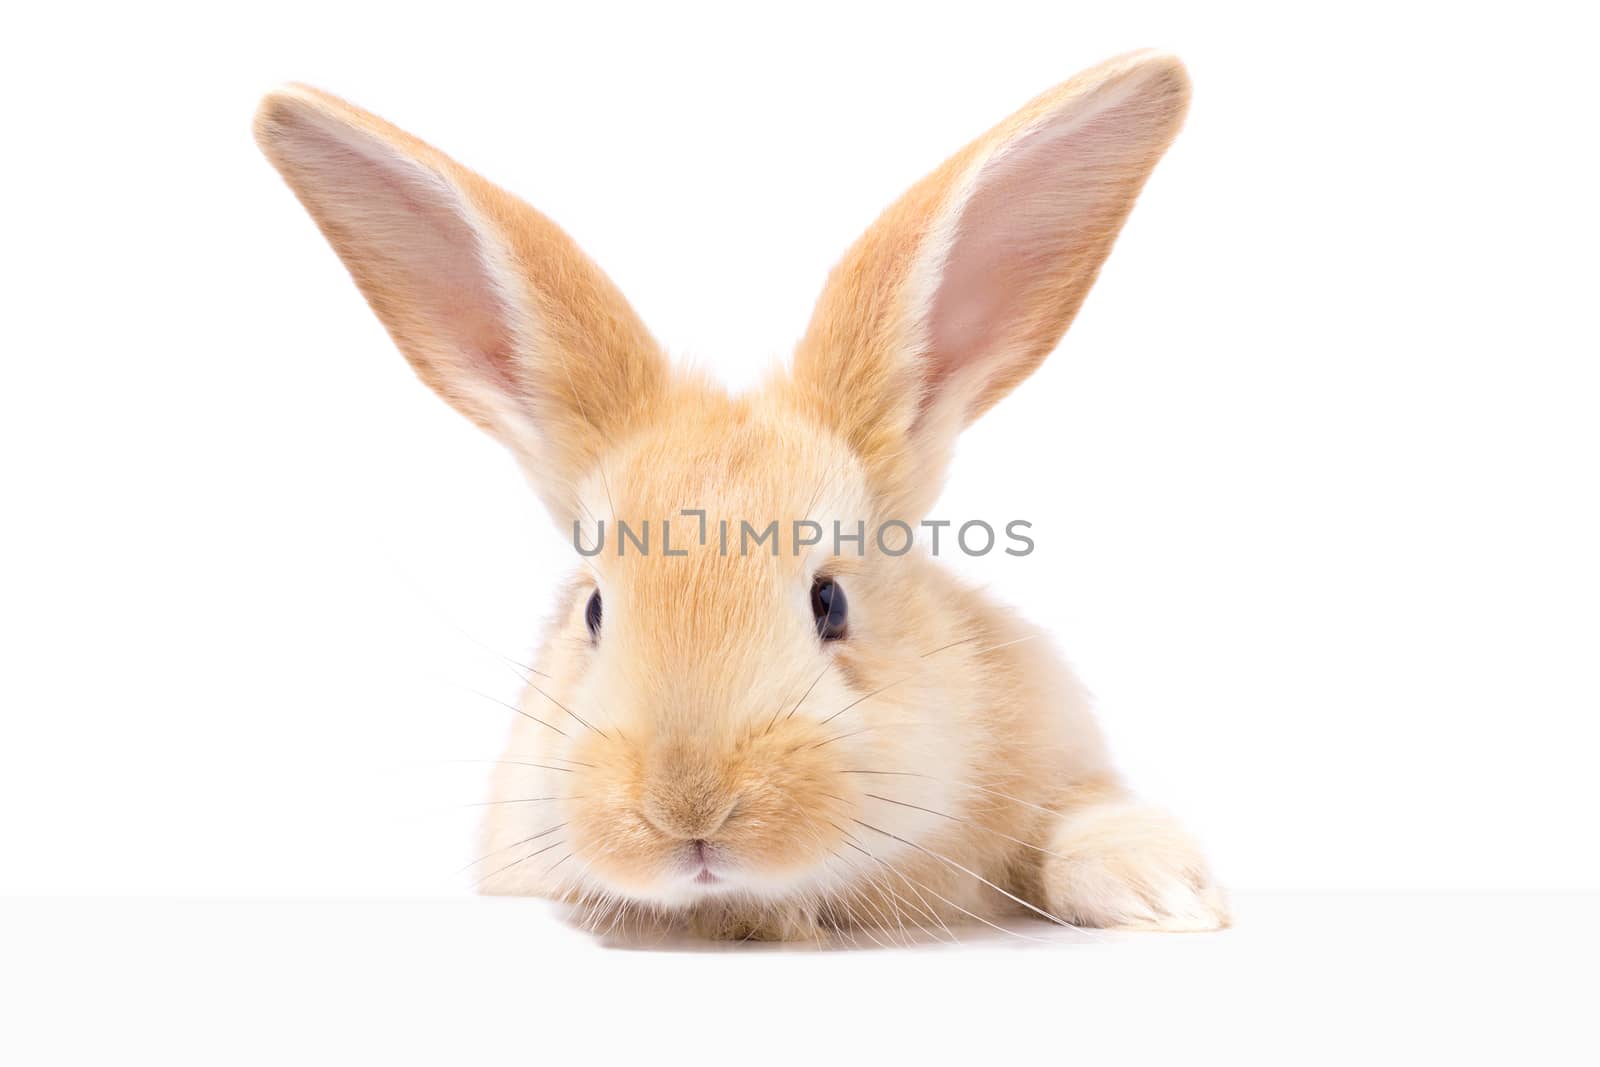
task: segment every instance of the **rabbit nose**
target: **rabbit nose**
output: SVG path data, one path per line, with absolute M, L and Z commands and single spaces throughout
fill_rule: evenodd
M 711 840 L 727 821 L 735 806 L 736 798 L 725 799 L 668 789 L 652 790 L 646 794 L 643 806 L 643 814 L 647 821 L 658 830 L 671 837 L 687 841 L 704 842 Z
M 658 830 L 669 836 L 686 841 L 709 841 L 727 821 L 738 802 L 732 791 L 710 776 L 678 773 L 667 767 L 660 773 L 653 775 L 644 792 L 642 810 L 645 819 Z

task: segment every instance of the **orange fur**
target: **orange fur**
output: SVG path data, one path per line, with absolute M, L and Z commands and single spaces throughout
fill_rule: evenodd
M 1088 71 L 1039 97 L 949 160 L 887 210 L 832 273 L 790 373 L 741 398 L 672 368 L 615 287 L 549 220 L 424 144 L 338 99 L 299 86 L 268 96 L 257 119 L 257 139 L 318 223 L 420 377 L 515 452 L 559 522 L 582 524 L 589 545 L 605 520 L 613 538 L 565 590 L 494 781 L 479 875 L 487 892 L 546 894 L 656 922 L 685 921 L 711 936 L 812 937 L 824 931 L 936 926 L 1032 906 L 1075 922 L 1189 929 L 1221 926 L 1227 914 L 1197 849 L 1169 817 L 1131 804 L 1111 767 L 1082 690 L 1040 633 L 948 575 L 921 549 L 895 558 L 868 541 L 864 554 L 793 546 L 791 520 L 916 523 L 935 495 L 957 433 L 1039 366 L 1070 323 L 1150 171 L 1180 126 L 1189 89 L 1182 67 L 1171 57 L 1137 52 Z M 808 597 L 818 575 L 833 576 L 850 596 L 848 637 L 819 642 Z M 778 553 L 719 551 L 720 520 L 779 521 Z M 616 554 L 616 521 L 651 530 L 651 554 Z M 603 626 L 591 641 L 584 608 L 593 590 L 603 591 Z M 699 545 L 681 508 L 705 508 L 712 537 Z M 662 518 L 682 556 L 663 553 Z M 703 857 L 716 882 L 694 880 Z

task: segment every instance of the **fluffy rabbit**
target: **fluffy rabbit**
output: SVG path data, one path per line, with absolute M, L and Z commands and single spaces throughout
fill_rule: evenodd
M 1171 55 L 1122 55 L 1047 91 L 948 160 L 889 207 L 832 271 L 789 369 L 751 395 L 734 396 L 673 366 L 611 281 L 547 218 L 424 143 L 337 98 L 297 85 L 266 96 L 255 121 L 258 142 L 329 240 L 418 376 L 515 454 L 563 531 L 602 548 L 565 587 L 496 774 L 478 877 L 488 893 L 546 895 L 721 937 L 812 938 L 834 930 L 937 928 L 1029 910 L 1074 925 L 1203 931 L 1227 925 L 1227 909 L 1199 851 L 1173 819 L 1132 799 L 1116 776 L 1080 686 L 1036 629 L 947 574 L 921 546 L 899 556 L 896 521 L 915 527 L 935 500 L 957 435 L 1042 363 L 1074 317 L 1146 179 L 1181 125 L 1190 91 L 1185 70 Z M 741 551 L 741 522 L 760 532 L 777 519 L 777 538 Z M 619 537 L 618 522 L 653 530 L 647 552 Z

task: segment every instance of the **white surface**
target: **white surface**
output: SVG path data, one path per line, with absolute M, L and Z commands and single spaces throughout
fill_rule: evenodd
M 13 900 L 0 903 L 5 1015 L 0 1054 L 13 1063 L 475 1063 L 497 1058 L 528 1063 L 1214 1063 L 1462 1063 L 1593 1064 L 1600 1053 L 1593 1021 L 1600 908 L 1596 896 L 1273 894 L 1238 899 L 1239 927 L 1215 935 L 1059 935 L 1065 943 L 1041 945 L 973 934 L 968 947 L 821 952 L 746 945 L 696 952 L 603 950 L 529 901 Z
M 555 216 L 610 270 L 671 348 L 743 383 L 789 350 L 829 264 L 881 206 L 957 146 L 1040 89 L 1129 46 L 1161 45 L 1188 59 L 1196 104 L 1060 353 L 965 440 L 940 515 L 1033 519 L 1040 550 L 963 568 L 1056 633 L 1099 698 L 1109 736 L 1132 781 L 1199 831 L 1226 882 L 1248 888 L 1596 888 L 1600 724 L 1600 537 L 1595 146 L 1591 41 L 1571 3 L 1525 3 L 1501 13 L 1452 5 L 1013 4 L 942 17 L 842 6 L 616 9 L 607 5 L 237 5 L 29 6 L 7 14 L 0 111 L 7 146 L 0 458 L 4 473 L 0 631 L 0 891 L 358 895 L 457 892 L 484 768 L 438 760 L 494 758 L 506 712 L 469 689 L 509 697 L 516 678 L 480 646 L 524 656 L 570 557 L 504 456 L 412 379 L 326 245 L 249 140 L 249 114 L 263 89 L 296 78 L 338 90 L 430 139 Z M 1460 928 L 1461 945 L 1521 950 L 1504 914 Z M 1379 954 L 1340 984 L 1395 980 Z M 398 918 L 391 951 L 417 951 Z

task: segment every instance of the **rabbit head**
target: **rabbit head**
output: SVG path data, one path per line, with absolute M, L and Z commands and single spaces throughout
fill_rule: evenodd
M 666 908 L 729 892 L 773 899 L 825 892 L 848 878 L 871 772 L 918 783 L 896 807 L 870 818 L 882 849 L 910 848 L 922 831 L 968 802 L 949 788 L 994 748 L 995 730 L 1052 731 L 985 704 L 1004 680 L 981 646 L 1011 633 L 917 550 L 901 554 L 898 522 L 913 528 L 935 500 L 957 434 L 1039 366 L 1069 326 L 1146 179 L 1180 126 L 1189 94 L 1184 68 L 1170 56 L 1140 52 L 1113 60 L 1047 91 L 952 157 L 888 208 L 832 271 L 790 368 L 750 395 L 731 396 L 700 377 L 677 370 L 613 284 L 552 221 L 437 151 L 369 114 L 317 90 L 293 86 L 267 96 L 257 117 L 257 140 L 334 247 L 415 372 L 445 400 L 512 450 L 564 533 L 573 533 L 581 572 L 562 592 L 496 788 L 489 838 L 507 861 L 490 888 L 549 891 L 561 879 Z

